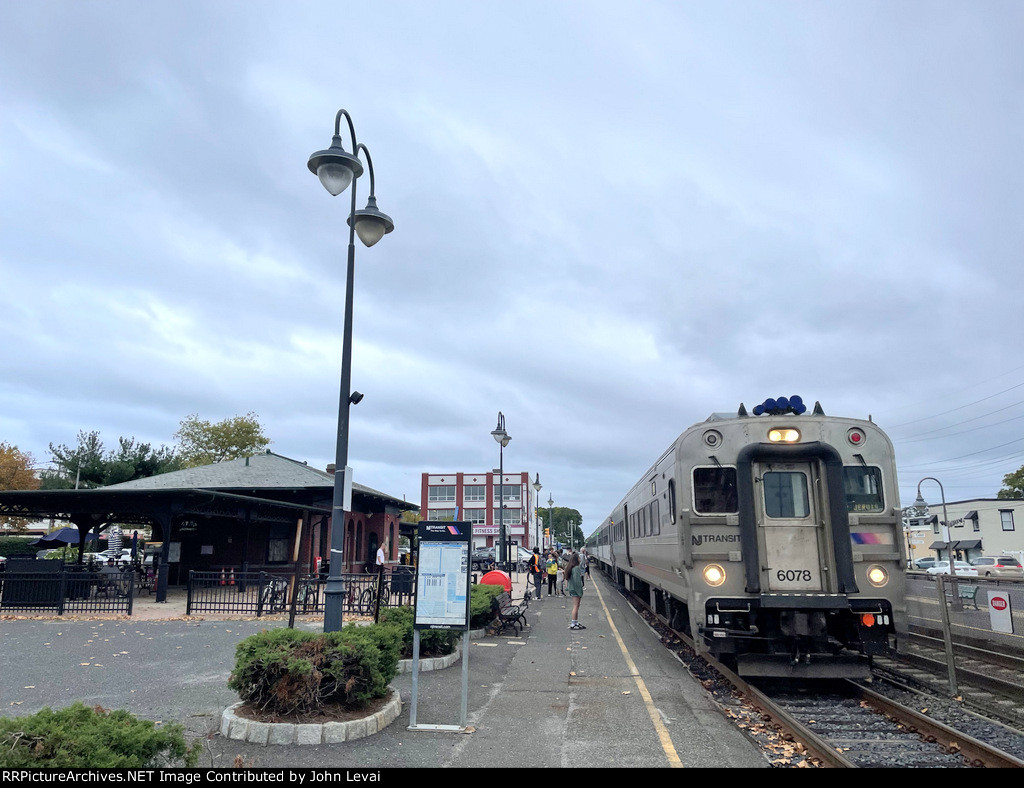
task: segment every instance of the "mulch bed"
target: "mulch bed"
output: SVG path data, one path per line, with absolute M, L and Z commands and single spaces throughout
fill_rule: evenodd
M 253 721 L 267 723 L 320 724 L 331 722 L 343 722 L 368 717 L 380 710 L 390 701 L 390 692 L 388 696 L 372 699 L 366 704 L 358 708 L 350 708 L 340 704 L 327 705 L 321 710 L 306 713 L 286 715 L 261 710 L 245 704 L 235 709 L 235 714 Z

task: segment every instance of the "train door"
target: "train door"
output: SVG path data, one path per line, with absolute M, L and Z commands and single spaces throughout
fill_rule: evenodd
M 821 496 L 816 463 L 770 463 L 754 463 L 754 477 L 761 494 L 755 496 L 755 508 L 762 575 L 762 586 L 768 593 L 789 592 L 820 592 L 829 590 L 821 557 L 827 552 L 827 536 L 822 525 L 822 512 L 827 510 Z

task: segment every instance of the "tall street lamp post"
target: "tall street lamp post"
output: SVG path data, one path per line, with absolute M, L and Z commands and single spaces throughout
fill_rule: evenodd
M 508 571 L 507 558 L 507 537 L 504 513 L 505 505 L 503 470 L 503 449 L 507 446 L 511 439 L 505 429 L 505 422 L 503 414 L 499 411 L 496 429 L 491 432 L 492 436 L 499 445 L 499 481 L 498 485 L 499 497 L 499 506 L 498 510 L 499 522 L 499 533 L 500 543 L 498 553 L 498 564 L 503 570 Z
M 535 538 L 531 547 L 535 547 L 541 544 L 540 534 L 539 517 L 537 513 L 537 504 L 540 504 L 538 499 L 534 506 L 534 518 Z M 539 472 L 533 484 L 533 489 L 535 490 L 536 496 L 539 500 L 539 493 L 542 488 L 542 486 L 539 480 Z
M 362 394 L 351 391 L 351 370 L 355 234 L 366 247 L 372 246 L 395 227 L 391 218 L 379 211 L 376 203 L 373 165 L 368 149 L 357 141 L 351 117 L 345 109 L 337 112 L 332 143 L 328 149 L 315 152 L 309 158 L 307 166 L 332 196 L 338 196 L 352 183 L 351 205 L 348 219 L 349 231 L 341 376 L 331 528 L 329 571 L 325 592 L 324 632 L 339 631 L 342 627 L 344 591 L 343 577 L 344 513 L 351 508 L 351 470 L 348 466 L 349 406 L 362 400 Z M 359 156 L 360 151 L 364 154 L 370 178 L 370 192 L 366 208 L 356 211 L 356 181 L 364 172 Z M 353 153 L 345 152 L 340 135 L 342 117 L 347 120 Z

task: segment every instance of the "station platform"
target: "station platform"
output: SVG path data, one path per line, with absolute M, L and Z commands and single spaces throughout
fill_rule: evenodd
M 526 616 L 529 624 L 522 633 L 472 637 L 467 648 L 469 670 L 466 732 L 409 731 L 412 675 L 398 675 L 391 684 L 402 693 L 403 710 L 398 720 L 373 736 L 339 745 L 277 747 L 253 745 L 218 737 L 209 743 L 223 765 L 238 755 L 245 764 L 307 768 L 536 768 L 769 767 L 763 752 L 724 716 L 693 677 L 608 581 L 596 575 L 586 583 L 579 620 L 587 629 L 569 630 L 571 602 L 567 596 L 546 596 L 530 602 Z M 463 665 L 457 663 L 443 670 L 419 673 L 417 685 L 417 726 L 460 724 Z M 527 583 L 526 575 L 513 576 L 513 598 L 522 599 Z

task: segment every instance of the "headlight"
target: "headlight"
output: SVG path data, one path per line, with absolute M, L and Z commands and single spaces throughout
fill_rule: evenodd
M 777 428 L 769 430 L 768 437 L 770 442 L 792 443 L 799 442 L 800 438 L 800 433 L 797 429 L 791 428 Z
M 877 565 L 873 565 L 868 568 L 867 576 L 870 583 L 874 586 L 879 588 L 885 586 L 888 581 L 888 574 L 882 566 Z
M 703 569 L 703 576 L 705 581 L 709 586 L 716 587 L 720 586 L 726 581 L 726 572 L 720 565 L 714 564 L 710 564 Z

